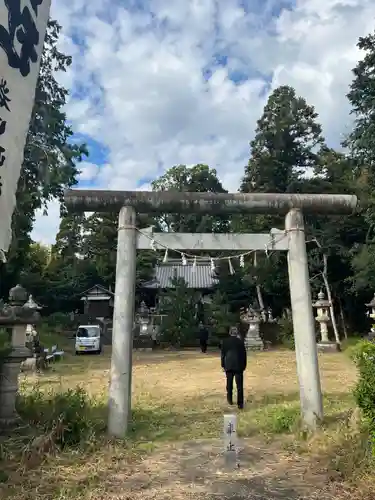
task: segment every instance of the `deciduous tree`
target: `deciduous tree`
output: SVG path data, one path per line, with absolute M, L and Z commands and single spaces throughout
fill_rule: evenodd
M 172 167 L 163 175 L 152 183 L 153 190 L 158 191 L 201 192 L 222 193 L 227 192 L 223 187 L 217 175 L 217 171 L 204 164 L 198 164 L 192 167 L 188 167 L 185 165 L 180 165 Z M 221 216 L 213 216 L 209 214 L 168 214 L 161 215 L 159 222 L 162 229 L 177 232 L 225 232 L 228 228 L 228 219 Z
M 77 181 L 78 168 L 77 164 L 87 152 L 85 145 L 71 140 L 73 133 L 72 128 L 68 125 L 64 108 L 69 92 L 56 80 L 56 73 L 65 72 L 72 62 L 71 57 L 64 54 L 58 49 L 58 43 L 61 27 L 56 21 L 50 20 L 48 24 L 42 56 L 33 109 L 24 154 L 24 158 L 17 190 L 17 204 L 12 221 L 13 238 L 8 254 L 8 261 L 6 266 L 2 266 L 0 283 L 2 295 L 6 295 L 9 288 L 15 284 L 24 265 L 31 241 L 30 235 L 33 225 L 36 210 L 46 205 L 47 201 L 56 198 L 62 201 L 64 188 L 74 185 Z

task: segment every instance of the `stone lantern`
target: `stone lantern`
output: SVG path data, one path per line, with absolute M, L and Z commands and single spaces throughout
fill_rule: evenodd
M 34 297 L 30 294 L 26 303 L 25 302 L 25 307 L 27 307 L 30 309 L 35 311 L 40 310 L 43 308 L 37 304 L 33 298 Z
M 373 341 L 375 338 L 375 325 L 374 327 L 375 321 L 375 293 L 371 301 L 365 305 L 368 309 L 367 316 L 373 320 L 373 324 L 367 337 L 368 340 Z
M 29 306 L 27 302 L 28 296 L 26 291 L 22 286 L 18 285 L 10 290 L 8 304 L 0 302 L 0 327 L 12 328 L 10 348 L 0 359 L 0 428 L 9 426 L 14 424 L 18 421 L 18 416 L 15 409 L 16 398 L 18 390 L 18 378 L 20 371 L 20 366 L 22 361 L 31 356 L 31 351 L 25 346 L 26 338 L 26 324 L 37 324 L 40 319 L 39 313 Z
M 149 327 L 150 319 L 149 310 L 147 306 L 144 301 L 142 301 L 138 310 L 138 315 L 139 331 L 140 335 L 148 335 L 149 333 Z
M 329 340 L 328 331 L 328 327 L 331 322 L 330 313 L 330 309 L 331 303 L 325 299 L 325 296 L 322 290 L 318 293 L 318 300 L 312 306 L 317 309 L 317 315 L 314 319 L 319 323 L 321 339 L 317 344 L 318 350 L 323 352 L 336 351 L 339 349 L 336 343 Z
M 134 347 L 139 350 L 152 350 L 153 341 L 152 340 L 152 329 L 150 311 L 144 301 L 142 301 L 137 311 L 136 318 L 136 329 L 137 335 L 134 340 Z
M 263 342 L 260 336 L 260 329 L 261 317 L 257 310 L 253 307 L 249 307 L 247 310 L 243 310 L 241 315 L 241 319 L 243 322 L 248 324 L 248 330 L 244 340 L 245 344 L 247 350 L 263 350 L 264 346 Z
M 37 332 L 32 324 L 28 324 L 26 327 L 26 346 L 28 346 L 28 344 L 32 344 L 34 338 L 37 337 Z M 42 309 L 42 307 L 37 304 L 34 300 L 32 295 L 30 293 L 28 300 L 24 305 L 24 307 L 28 307 L 31 311 L 38 311 Z

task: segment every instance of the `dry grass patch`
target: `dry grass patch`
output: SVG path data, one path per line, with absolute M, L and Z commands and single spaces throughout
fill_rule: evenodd
M 37 474 L 23 458 L 19 467 L 20 456 L 16 449 L 25 448 L 30 439 L 23 436 L 3 443 L 3 454 L 6 458 L 7 488 L 0 489 L 0 497 L 15 500 L 25 500 L 35 496 L 36 488 L 38 499 L 75 499 L 178 498 L 212 498 L 216 486 L 223 498 L 230 498 L 228 491 L 222 492 L 219 470 L 220 440 L 223 413 L 229 410 L 225 401 L 225 378 L 220 369 L 219 352 L 204 355 L 192 352 L 135 353 L 133 375 L 133 414 L 130 433 L 125 442 L 110 442 L 101 433 L 89 434 L 84 447 L 56 452 L 51 450 L 37 462 Z M 284 351 L 254 354 L 249 361 L 245 379 L 246 409 L 239 416 L 239 434 L 242 438 L 244 471 L 232 481 L 234 492 L 238 488 L 263 491 L 262 496 L 247 498 L 267 498 L 267 489 L 276 491 L 281 476 L 289 469 L 291 476 L 301 474 L 301 468 L 308 472 L 307 459 L 296 454 L 296 447 L 292 450 L 290 436 L 271 444 L 270 437 L 298 430 L 299 414 L 299 402 L 294 352 Z M 92 399 L 86 409 L 91 428 L 102 429 L 106 418 L 106 403 L 109 381 L 109 351 L 100 356 L 71 356 L 54 366 L 54 370 L 41 376 L 21 377 L 23 395 L 33 397 L 36 385 L 45 400 L 52 393 L 68 391 L 80 385 Z M 339 417 L 348 412 L 352 405 L 351 391 L 356 379 L 356 371 L 351 362 L 343 354 L 325 354 L 320 357 L 320 363 L 327 419 L 325 432 L 329 432 Z M 249 452 L 262 465 L 264 475 L 269 470 L 268 485 L 259 486 L 261 471 L 257 469 L 256 479 L 247 473 Z M 187 440 L 201 448 L 194 463 L 190 463 L 189 475 L 184 472 L 186 463 L 181 450 Z M 163 465 L 175 476 L 173 485 L 164 484 L 164 496 L 157 479 L 157 463 Z M 192 470 L 198 471 L 205 467 L 210 454 L 206 439 L 211 439 L 213 470 L 211 466 L 202 479 L 193 478 Z M 292 479 L 288 496 L 270 496 L 270 498 L 294 498 Z M 138 493 L 130 494 L 131 478 L 137 478 L 138 486 L 133 486 Z M 186 484 L 178 494 L 176 483 Z M 296 485 L 296 498 L 303 498 Z M 190 489 L 199 482 L 196 493 Z
M 220 368 L 220 362 L 218 352 L 203 356 L 195 352 L 188 351 L 179 353 L 135 353 L 133 373 L 133 420 L 131 429 L 136 439 L 157 440 L 193 439 L 201 437 L 220 437 L 222 413 L 227 410 L 225 399 L 225 378 Z M 245 435 L 262 432 L 275 432 L 278 420 L 280 431 L 288 430 L 287 421 L 298 420 L 299 400 L 294 353 L 286 351 L 254 354 L 249 361 L 249 366 L 245 376 L 246 410 L 241 416 L 239 430 Z M 32 390 L 37 384 L 41 391 L 65 391 L 80 385 L 96 402 L 97 409 L 101 406 L 104 412 L 108 393 L 110 360 L 108 351 L 104 356 L 87 356 L 71 357 L 62 363 L 55 365 L 55 371 L 46 375 L 22 378 L 21 382 L 24 392 Z M 320 357 L 323 390 L 325 394 L 326 416 L 330 418 L 350 408 L 352 403 L 351 391 L 356 379 L 355 367 L 343 355 L 326 354 Z M 287 427 L 283 429 L 283 420 Z

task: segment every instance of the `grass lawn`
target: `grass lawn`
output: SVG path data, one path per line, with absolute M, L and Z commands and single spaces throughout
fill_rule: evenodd
M 24 436 L 4 441 L 2 450 L 8 480 L 0 490 L 0 497 L 13 500 L 40 499 L 85 499 L 89 500 L 142 499 L 231 499 L 250 498 L 279 499 L 318 498 L 313 496 L 328 480 L 326 471 L 311 467 L 310 455 L 327 447 L 327 436 L 334 436 L 338 422 L 342 423 L 353 404 L 351 391 L 356 379 L 356 369 L 345 354 L 326 354 L 319 356 L 326 417 L 319 439 L 303 440 L 299 428 L 299 401 L 294 352 L 287 351 L 256 353 L 249 360 L 245 379 L 246 409 L 238 415 L 238 432 L 241 439 L 241 469 L 225 473 L 221 461 L 221 438 L 223 414 L 229 411 L 225 398 L 225 378 L 220 368 L 219 352 L 213 352 L 206 355 L 191 351 L 187 352 L 135 353 L 133 373 L 133 408 L 131 430 L 125 442 L 111 441 L 98 432 L 80 448 L 59 451 L 49 448 L 30 453 L 30 444 L 24 444 L 22 459 L 16 451 L 16 444 L 26 443 Z M 27 394 L 36 387 L 47 395 L 82 386 L 92 399 L 90 414 L 93 428 L 103 427 L 106 419 L 106 402 L 109 380 L 110 354 L 107 350 L 100 356 L 68 356 L 62 362 L 55 364 L 52 371 L 39 376 L 21 376 L 22 391 Z M 346 488 L 339 491 L 335 485 L 334 497 L 327 492 L 325 498 L 346 498 Z

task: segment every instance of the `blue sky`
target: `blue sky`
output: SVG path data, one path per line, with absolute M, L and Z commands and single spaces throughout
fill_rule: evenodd
M 175 164 L 205 163 L 216 169 L 227 190 L 237 190 L 249 152 L 249 144 L 269 93 L 279 85 L 289 84 L 317 110 L 328 144 L 336 147 L 350 127 L 349 106 L 345 95 L 352 77 L 351 70 L 360 56 L 356 46 L 357 38 L 374 30 L 375 4 L 372 0 L 298 0 L 292 2 L 236 0 L 192 0 L 188 2 L 172 2 L 168 0 L 131 1 L 89 0 L 53 1 L 52 14 L 64 28 L 60 44 L 63 51 L 73 56 L 73 63 L 69 73 L 60 76 L 61 81 L 72 93 L 65 111 L 78 138 L 84 138 L 89 147 L 90 157 L 82 165 L 81 186 L 114 189 L 147 189 L 151 181 Z M 48 218 L 38 216 L 33 237 L 41 241 L 52 241 L 58 225 L 58 208 L 52 204 Z

